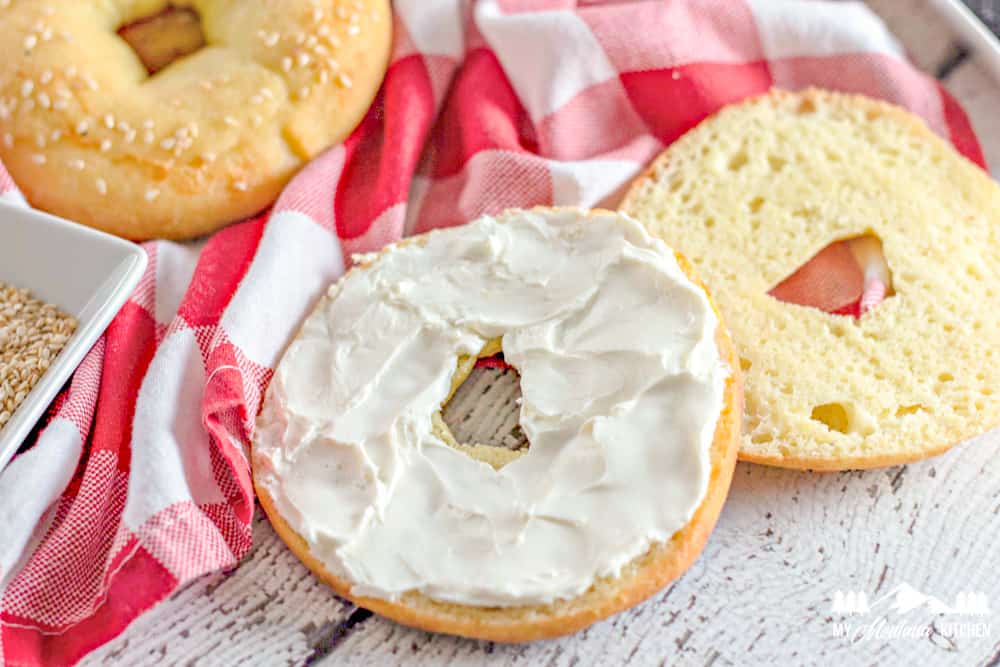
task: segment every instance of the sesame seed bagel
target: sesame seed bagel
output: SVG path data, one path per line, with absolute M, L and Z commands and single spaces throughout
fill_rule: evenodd
M 740 459 L 782 467 L 833 470 L 897 465 L 937 454 L 1000 423 L 1000 271 L 1000 189 L 988 175 L 928 129 L 922 120 L 901 108 L 868 98 L 818 90 L 793 93 L 778 91 L 724 109 L 677 140 L 632 187 L 621 207 L 690 258 L 718 301 L 740 353 L 748 395 Z M 887 299 L 858 318 L 777 300 L 770 291 L 832 242 L 876 236 L 891 277 Z
M 9 46 L 0 65 L 0 158 L 29 201 L 41 209 L 131 239 L 196 237 L 254 213 L 272 203 L 291 175 L 318 152 L 349 135 L 374 97 L 386 69 L 391 39 L 391 19 L 388 0 L 281 0 L 247 0 L 239 3 L 210 0 L 157 0 L 110 2 L 95 0 L 14 1 L 0 6 L 0 43 Z M 115 31 L 168 9 L 168 5 L 190 9 L 199 19 L 205 45 L 150 75 L 151 69 Z M 191 42 L 187 34 L 177 36 L 178 42 Z M 156 48 L 169 52 L 169 43 Z
M 704 437 L 707 485 L 703 494 L 694 499 L 691 511 L 666 538 L 654 540 L 626 559 L 613 575 L 601 574 L 587 580 L 582 592 L 526 603 L 506 599 L 503 603 L 456 602 L 443 587 L 424 589 L 405 588 L 397 595 L 369 595 L 364 583 L 330 562 L 332 536 L 323 535 L 310 541 L 305 537 L 315 533 L 298 528 L 307 505 L 289 501 L 289 492 L 300 500 L 314 492 L 325 499 L 314 508 L 326 515 L 348 518 L 354 515 L 345 503 L 330 502 L 329 485 L 336 483 L 339 490 L 367 485 L 365 474 L 357 476 L 332 458 L 308 467 L 317 474 L 307 479 L 292 472 L 282 473 L 282 448 L 296 457 L 314 442 L 323 443 L 324 456 L 334 451 L 345 452 L 349 444 L 340 440 L 330 432 L 316 438 L 317 431 L 300 428 L 298 407 L 286 413 L 277 407 L 286 400 L 297 405 L 293 383 L 301 379 L 311 395 L 319 395 L 329 384 L 325 378 L 336 378 L 333 382 L 347 382 L 341 367 L 331 373 L 321 368 L 314 374 L 288 374 L 288 363 L 295 369 L 299 353 L 317 349 L 313 335 L 327 318 L 326 305 L 320 304 L 307 322 L 286 353 L 270 386 L 264 408 L 258 418 L 252 453 L 253 479 L 260 503 L 275 529 L 289 547 L 316 575 L 341 595 L 368 609 L 401 623 L 432 631 L 506 642 L 521 642 L 568 634 L 641 602 L 684 573 L 701 553 L 718 517 L 727 494 L 734 470 L 742 410 L 742 390 L 737 355 L 714 305 L 709 297 L 704 311 L 714 313 L 711 327 L 704 330 L 703 343 L 713 348 L 714 364 L 721 364 L 725 371 L 719 385 L 719 403 L 712 403 L 712 419 L 701 432 Z M 404 481 L 398 481 L 390 495 L 401 497 L 408 507 L 418 507 L 425 520 L 412 524 L 425 533 L 441 515 L 455 512 L 464 517 L 464 509 L 436 500 L 453 488 L 468 489 L 472 494 L 465 496 L 470 505 L 482 506 L 493 492 L 478 483 L 478 475 L 485 474 L 484 466 L 477 466 L 475 475 L 467 468 L 454 469 L 461 474 L 436 476 L 443 485 L 431 480 L 425 487 L 437 509 L 425 513 L 423 503 L 415 498 Z M 449 447 L 458 449 L 468 456 L 497 470 L 506 466 L 520 466 L 522 470 L 542 466 L 550 483 L 556 483 L 566 475 L 573 477 L 582 488 L 587 486 L 588 467 L 581 458 L 548 465 L 544 433 L 532 428 L 529 421 L 528 432 L 539 438 L 529 445 L 528 452 L 512 460 L 500 460 L 487 451 L 489 446 L 463 447 L 447 437 L 440 437 Z M 347 307 L 337 299 L 354 291 L 357 284 L 389 258 L 394 260 L 400 256 L 411 258 L 432 243 L 430 234 L 412 238 L 390 247 L 379 254 L 366 257 L 332 288 L 325 301 Z M 579 522 L 586 525 L 608 525 L 608 514 L 617 501 L 616 496 L 625 496 L 629 491 L 614 471 L 620 468 L 609 462 L 600 477 L 601 502 L 597 511 L 586 510 Z M 495 564 L 491 550 L 464 551 L 465 542 L 452 532 L 434 538 L 442 554 L 458 553 L 475 571 Z M 661 456 L 685 446 L 661 430 L 652 429 L 644 419 L 639 430 L 654 444 L 652 456 L 641 455 L 641 465 L 654 470 Z M 392 441 L 380 441 L 378 447 L 365 448 L 363 444 L 349 445 L 364 451 L 365 460 L 380 462 L 411 460 L 422 455 L 413 449 L 402 450 L 397 460 Z M 445 395 L 444 404 L 471 369 L 474 357 L 458 356 L 453 374 L 446 378 L 447 390 L 439 394 L 435 390 L 433 402 Z M 423 545 L 408 540 L 408 531 L 398 549 L 378 551 L 391 561 L 405 561 L 412 556 L 420 561 Z M 683 299 L 671 299 L 667 287 L 655 288 L 661 298 L 643 302 L 648 306 L 675 314 L 687 312 Z M 468 531 L 476 544 L 490 540 L 494 530 L 504 530 L 498 522 L 493 529 L 483 528 L 483 523 L 470 516 L 461 521 L 459 532 Z M 485 343 L 478 355 L 489 356 L 501 349 L 501 344 L 510 344 L 508 359 L 516 365 L 518 344 L 505 333 L 502 340 L 494 337 Z M 551 543 L 552 553 L 573 553 L 592 543 L 575 541 L 570 532 L 557 529 L 561 537 Z M 533 497 L 527 487 L 515 485 L 499 504 L 513 512 Z M 678 275 L 686 277 L 699 295 L 707 295 L 686 259 L 666 248 L 667 255 L 676 259 Z M 393 499 L 389 499 L 366 525 L 374 531 L 393 525 Z M 658 491 L 644 496 L 635 513 L 640 515 L 650 506 L 661 512 L 671 505 L 670 494 L 657 496 Z M 561 570 L 571 567 L 564 559 L 557 566 L 536 576 L 528 574 L 529 588 L 546 586 L 548 580 L 562 576 Z M 504 558 L 514 558 L 520 544 L 528 544 L 541 535 L 535 528 L 523 528 L 523 540 L 515 542 L 503 541 Z M 626 458 L 628 450 L 647 452 L 631 439 L 624 437 L 608 443 L 609 451 Z M 614 241 L 588 246 L 592 239 L 574 237 L 583 252 L 613 252 Z M 392 395 L 401 388 L 388 378 L 389 373 L 380 366 L 380 391 Z M 489 262 L 475 253 L 463 252 L 453 258 L 455 264 Z M 680 487 L 670 475 L 654 475 L 659 489 Z M 673 329 L 651 327 L 646 333 L 664 341 L 674 333 Z M 393 294 L 412 294 L 413 286 L 403 279 L 390 288 Z M 511 255 L 504 255 L 497 263 L 528 250 L 529 243 L 520 245 L 510 241 Z M 532 209 L 527 215 L 555 216 L 569 209 Z M 338 421 L 340 417 L 330 417 L 340 408 L 324 401 L 323 418 Z M 607 219 L 608 212 L 580 213 L 586 221 Z M 436 572 L 447 571 L 450 564 L 432 559 L 429 566 Z M 572 494 L 574 506 L 591 507 L 585 495 Z M 509 223 L 523 212 L 507 212 L 498 218 L 501 225 Z M 358 541 L 345 541 L 339 548 L 351 553 L 360 546 Z M 521 381 L 537 371 L 538 365 L 524 365 Z M 538 384 L 522 384 L 526 397 L 538 391 Z M 661 341 L 661 353 L 672 358 L 673 352 L 668 343 Z M 444 456 L 440 444 L 429 446 L 432 456 Z M 413 479 L 415 468 L 396 472 L 400 477 Z M 361 571 L 368 572 L 379 565 L 367 559 Z M 492 282 L 489 289 L 500 300 L 502 291 Z M 413 354 L 413 347 L 399 350 L 399 358 Z M 533 412 L 535 407 L 528 405 L 522 413 L 522 420 Z M 640 475 L 629 475 L 630 483 L 641 484 Z M 613 523 L 619 535 L 629 530 L 618 523 Z M 561 290 L 562 286 L 546 283 L 546 290 Z M 403 395 L 415 402 L 422 399 L 405 391 Z M 466 296 L 474 301 L 478 294 L 474 287 Z M 567 517 L 560 525 L 576 523 L 579 519 Z M 397 441 L 406 436 L 394 426 Z M 678 470 L 689 470 L 678 460 L 674 460 Z M 661 406 L 663 412 L 670 413 L 670 403 Z M 443 423 L 438 421 L 433 429 L 436 435 Z M 629 410 L 628 406 L 619 403 L 617 410 Z M 603 423 L 606 419 L 598 418 L 587 423 Z M 549 553 L 544 539 L 541 552 Z M 407 259 L 400 266 L 414 267 Z M 347 311 L 338 311 L 338 322 Z M 573 334 L 566 333 L 566 346 Z M 324 365 L 309 363 L 310 368 Z M 546 242 L 557 243 L 552 237 Z M 444 561 L 452 556 L 442 555 Z

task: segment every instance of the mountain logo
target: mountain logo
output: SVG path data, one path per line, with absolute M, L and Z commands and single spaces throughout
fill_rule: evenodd
M 991 614 L 989 602 L 985 593 L 974 591 L 963 591 L 957 594 L 953 603 L 949 604 L 939 598 L 923 593 L 906 583 L 901 583 L 885 594 L 870 602 L 865 592 L 836 590 L 832 597 L 831 613 L 843 615 L 866 615 L 875 612 L 905 614 L 919 610 L 935 615 L 969 615 L 982 616 Z

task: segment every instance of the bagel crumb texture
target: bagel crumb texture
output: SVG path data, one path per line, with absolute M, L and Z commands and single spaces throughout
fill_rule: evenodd
M 0 158 L 28 200 L 36 207 L 131 239 L 197 237 L 269 206 L 294 172 L 320 151 L 346 137 L 360 121 L 376 93 L 387 66 L 391 39 L 391 16 L 387 0 L 285 0 L 250 0 L 238 3 L 203 0 L 169 3 L 164 0 L 109 3 L 95 0 L 49 0 L 45 2 L 13 2 L 0 6 L 0 42 L 10 46 L 0 67 Z M 141 30 L 162 22 L 166 31 L 157 35 L 155 65 L 146 64 L 117 31 Z M 173 5 L 198 18 L 205 44 L 196 50 L 185 22 L 145 20 L 165 13 Z M 172 51 L 184 55 L 150 75 Z M 171 44 L 170 25 L 176 25 L 178 44 Z
M 918 118 L 897 107 L 866 98 L 811 90 L 795 94 L 778 92 L 721 110 L 673 144 L 629 192 L 621 208 L 640 220 L 690 258 L 716 298 L 740 352 L 747 396 L 741 459 L 795 468 L 844 469 L 898 464 L 930 456 L 1000 423 L 1000 363 L 1000 190 L 990 177 L 931 132 Z M 766 292 L 831 242 L 863 235 L 879 238 L 891 274 L 893 295 L 858 320 L 776 300 Z

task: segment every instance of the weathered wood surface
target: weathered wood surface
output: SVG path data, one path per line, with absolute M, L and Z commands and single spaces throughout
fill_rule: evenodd
M 334 597 L 291 555 L 261 517 L 254 523 L 255 548 L 238 569 L 193 584 L 136 621 L 122 636 L 88 656 L 84 664 L 315 664 L 327 665 L 428 664 L 472 665 L 490 660 L 506 665 L 809 664 L 864 665 L 877 664 L 1000 665 L 1000 431 L 995 431 L 931 461 L 878 471 L 826 474 L 801 473 L 740 464 L 724 512 L 702 558 L 679 582 L 644 604 L 572 637 L 516 647 L 433 635 L 387 622 Z M 943 74 L 944 82 L 965 106 L 984 145 L 994 176 L 1000 176 L 1000 87 L 976 62 L 975 54 L 963 54 L 924 0 L 876 0 L 870 3 L 885 18 L 921 68 Z M 909 624 L 930 628 L 930 637 L 851 641 L 835 635 L 837 622 L 845 619 L 830 609 L 835 590 L 864 592 L 872 601 L 903 583 L 948 602 L 964 591 L 984 592 L 994 611 L 982 617 L 934 617 L 914 611 L 902 618 Z M 990 626 L 987 637 L 946 638 L 945 622 L 981 622 Z M 852 623 L 870 622 L 876 616 L 858 616 Z

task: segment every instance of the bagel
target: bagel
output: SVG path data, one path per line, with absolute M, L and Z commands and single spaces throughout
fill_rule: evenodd
M 195 238 L 271 205 L 293 172 L 323 149 L 345 138 L 359 122 L 374 97 L 386 69 L 391 39 L 391 17 L 387 0 L 338 1 L 333 8 L 308 0 L 222 2 L 218 0 L 175 0 L 171 5 L 190 9 L 199 17 L 205 45 L 152 74 L 116 30 L 168 9 L 167 0 L 49 0 L 45 2 L 16 2 L 0 9 L 0 43 L 10 45 L 0 66 L 0 158 L 32 206 L 133 240 Z M 170 53 L 170 28 L 185 22 L 163 21 L 166 44 L 157 43 L 156 51 Z M 188 30 L 178 28 L 177 42 L 196 45 Z M 142 40 L 153 40 L 144 30 Z
M 322 580 L 359 605 L 409 626 L 470 637 L 515 642 L 567 634 L 637 603 L 682 574 L 699 555 L 720 512 L 735 466 L 742 398 L 736 355 L 709 297 L 681 257 L 625 215 L 569 209 L 534 209 L 507 213 L 405 240 L 363 260 L 330 288 L 287 349 L 268 388 L 253 441 L 252 473 L 261 506 L 288 547 Z M 520 422 L 529 441 L 527 453 L 492 454 L 486 445 L 456 443 L 438 413 L 479 358 L 500 351 L 521 376 Z
M 897 465 L 935 455 L 1000 423 L 1000 363 L 1000 190 L 988 175 L 931 132 L 919 118 L 893 105 L 859 96 L 808 89 L 797 93 L 779 91 L 729 107 L 701 123 L 668 148 L 633 185 L 620 206 L 689 257 L 719 303 L 739 351 L 746 384 L 746 410 L 740 458 L 781 467 L 835 470 Z M 861 261 L 888 283 L 888 298 L 856 318 L 779 300 L 782 285 L 822 251 L 824 255 L 883 253 L 884 257 Z

